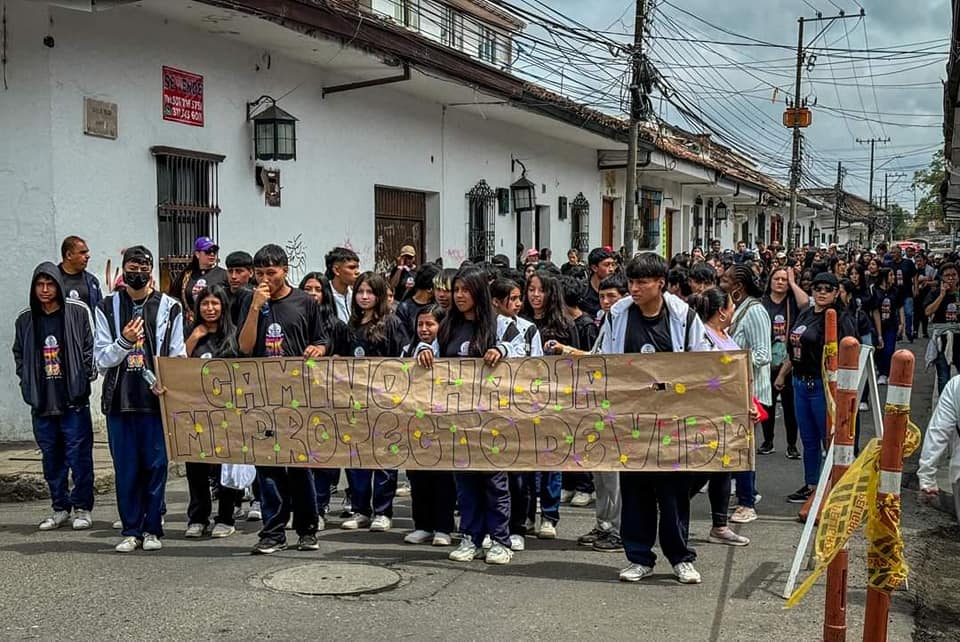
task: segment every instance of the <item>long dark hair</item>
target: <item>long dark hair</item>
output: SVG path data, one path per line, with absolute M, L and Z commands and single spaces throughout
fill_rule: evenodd
M 391 313 L 387 295 L 387 281 L 380 275 L 370 270 L 361 274 L 357 279 L 353 287 L 353 298 L 351 302 L 351 313 L 349 324 L 351 331 L 357 332 L 362 330 L 367 341 L 375 343 L 385 340 L 385 319 Z M 360 286 L 366 282 L 378 300 L 373 310 L 373 320 L 365 326 L 363 322 L 364 310 L 357 304 L 356 299 Z
M 563 313 L 562 302 L 562 294 L 559 280 L 545 271 L 539 269 L 527 281 L 524 289 L 523 304 L 521 315 L 538 326 L 542 339 L 547 340 L 552 339 L 564 341 L 570 341 L 570 335 L 569 325 Z M 528 299 L 527 292 L 534 278 L 539 280 L 543 291 L 544 307 L 542 317 L 538 323 L 533 308 Z
M 716 314 L 725 307 L 730 299 L 730 295 L 718 287 L 711 287 L 698 294 L 691 294 L 686 300 L 688 304 L 697 314 L 701 320 L 705 323 Z
M 320 283 L 322 292 L 322 301 L 319 305 L 322 320 L 326 323 L 326 319 L 337 314 L 332 287 L 328 278 L 321 272 L 316 271 L 307 273 L 300 281 L 298 288 L 303 290 L 309 280 L 315 280 Z
M 455 291 L 458 283 L 470 293 L 474 302 L 475 332 L 470 344 L 470 356 L 482 357 L 485 352 L 496 345 L 496 315 L 493 308 L 487 279 L 481 271 L 472 265 L 458 271 L 451 281 L 451 291 Z M 454 301 L 441 324 L 438 334 L 438 342 L 441 348 L 449 343 L 456 329 L 468 321 L 456 305 Z
M 209 297 L 214 297 L 219 300 L 221 311 L 216 332 L 210 334 L 214 339 L 214 357 L 234 357 L 239 355 L 239 347 L 237 339 L 237 330 L 234 325 L 230 313 L 230 304 L 229 295 L 225 287 L 218 285 L 213 285 L 205 288 L 196 296 L 194 307 L 194 322 L 191 331 L 204 323 L 200 312 L 202 301 Z

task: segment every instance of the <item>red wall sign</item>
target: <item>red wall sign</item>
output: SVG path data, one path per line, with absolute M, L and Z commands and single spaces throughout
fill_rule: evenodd
M 171 67 L 163 66 L 163 119 L 199 127 L 204 126 L 204 99 L 203 76 L 191 73 Z

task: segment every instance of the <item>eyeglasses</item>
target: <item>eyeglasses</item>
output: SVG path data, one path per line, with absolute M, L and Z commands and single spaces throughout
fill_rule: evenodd
M 827 285 L 818 285 L 813 288 L 814 293 L 822 293 L 826 294 L 835 292 L 837 290 L 833 286 Z
M 210 256 L 215 256 L 218 254 L 218 250 L 214 249 L 210 249 L 208 250 L 203 250 L 202 252 L 207 255 Z

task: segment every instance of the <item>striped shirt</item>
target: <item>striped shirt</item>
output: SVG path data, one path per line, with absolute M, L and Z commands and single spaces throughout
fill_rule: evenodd
M 729 333 L 739 346 L 750 353 L 753 379 L 753 395 L 763 404 L 769 406 L 772 402 L 772 391 L 770 374 L 771 352 L 771 320 L 765 308 L 756 298 L 748 297 L 738 306 Z

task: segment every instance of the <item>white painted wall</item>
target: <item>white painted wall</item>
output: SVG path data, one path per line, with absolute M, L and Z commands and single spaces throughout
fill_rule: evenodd
M 466 256 L 467 218 L 466 192 L 482 177 L 493 187 L 507 187 L 520 173 L 511 173 L 511 155 L 525 160 L 529 178 L 538 184 L 537 201 L 551 208 L 550 243 L 560 261 L 571 240 L 570 222 L 555 219 L 559 195 L 571 200 L 581 190 L 591 203 L 590 231 L 595 245 L 600 239 L 601 177 L 596 168 L 596 151 L 490 120 L 471 109 L 451 108 L 404 93 L 401 84 L 339 94 L 321 100 L 321 86 L 346 81 L 326 71 L 273 54 L 270 69 L 255 70 L 261 50 L 165 21 L 132 7 L 94 14 L 52 9 L 19 0 L 8 1 L 8 91 L 0 93 L 0 192 L 5 196 L 0 221 L 9 233 L 0 240 L 0 266 L 14 296 L 0 310 L 0 345 L 11 346 L 14 314 L 27 303 L 29 277 L 38 261 L 57 258 L 60 238 L 75 233 L 87 238 L 92 251 L 91 269 L 100 276 L 107 257 L 117 260 L 122 247 L 141 242 L 157 250 L 156 169 L 150 146 L 165 145 L 227 155 L 220 169 L 220 241 L 224 254 L 237 249 L 255 250 L 266 242 L 284 243 L 302 232 L 309 270 L 323 268 L 323 254 L 335 244 L 351 245 L 361 256 L 363 267 L 373 266 L 374 185 L 428 191 L 427 256 L 455 266 Z M 266 208 L 260 189 L 255 186 L 250 125 L 245 122 L 245 103 L 264 93 L 282 97 L 281 107 L 298 117 L 298 160 L 275 163 L 282 171 L 282 208 Z M 201 128 L 164 121 L 161 116 L 161 66 L 166 64 L 205 76 L 205 126 Z M 0 361 L 0 440 L 30 439 L 29 417 L 14 384 L 12 357 Z M 82 135 L 84 95 L 118 103 L 119 139 L 112 141 Z M 497 249 L 514 258 L 515 216 L 496 217 Z M 41 45 L 52 15 L 57 44 L 52 50 Z

